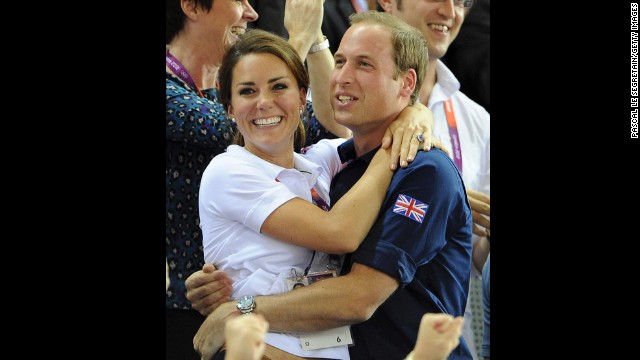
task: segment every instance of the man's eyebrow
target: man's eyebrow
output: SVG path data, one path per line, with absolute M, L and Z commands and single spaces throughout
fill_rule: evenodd
M 374 57 L 370 55 L 365 53 L 366 54 L 360 54 L 355 56 L 356 59 L 368 59 L 372 60 L 376 59 Z M 338 57 L 342 58 L 346 58 L 345 57 L 342 53 L 336 52 L 334 56 L 334 58 L 338 58 Z

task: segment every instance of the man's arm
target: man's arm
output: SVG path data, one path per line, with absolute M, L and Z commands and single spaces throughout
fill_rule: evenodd
M 362 322 L 370 318 L 375 311 L 399 286 L 399 282 L 388 275 L 373 268 L 355 263 L 348 275 L 323 280 L 306 287 L 282 294 L 271 296 L 256 297 L 257 313 L 263 314 L 270 324 L 270 330 L 277 332 L 304 332 L 324 330 L 341 326 Z
M 326 279 L 304 287 L 282 294 L 256 297 L 256 307 L 253 313 L 262 314 L 269 323 L 270 332 L 297 332 L 301 333 L 328 329 L 358 323 L 369 319 L 375 311 L 399 286 L 398 281 L 384 273 L 355 262 L 350 273 L 339 277 Z M 224 339 L 223 329 L 226 320 L 239 315 L 235 300 L 223 304 L 207 317 L 194 338 L 194 347 L 203 357 L 214 354 L 222 344 Z

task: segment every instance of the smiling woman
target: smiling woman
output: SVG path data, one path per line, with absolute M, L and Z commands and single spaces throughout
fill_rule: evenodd
M 226 54 L 219 69 L 220 99 L 229 114 L 233 115 L 239 131 L 238 142 L 213 159 L 203 173 L 199 196 L 200 223 L 203 231 L 203 243 L 206 261 L 229 273 L 233 281 L 233 298 L 259 294 L 274 294 L 288 291 L 286 279 L 291 273 L 302 274 L 301 279 L 327 269 L 330 264 L 330 254 L 341 254 L 355 250 L 368 232 L 376 217 L 393 173 L 389 168 L 390 153 L 381 149 L 372 161 L 363 178 L 340 202 L 328 212 L 329 188 L 332 177 L 343 167 L 336 149 L 345 139 L 322 140 L 303 154 L 293 152 L 304 141 L 304 129 L 300 117 L 309 85 L 309 77 L 295 49 L 283 39 L 265 31 L 255 29 L 248 31 Z M 348 357 L 347 345 L 315 350 L 302 349 L 299 338 L 294 334 L 269 333 L 265 339 L 268 345 L 295 355 L 336 359 Z M 369 205 L 356 212 L 351 210 L 363 202 Z
M 285 163 L 276 163 L 284 167 L 291 167 L 293 159 L 292 149 L 304 147 L 304 129 L 300 117 L 306 97 L 306 83 L 302 86 L 298 84 L 286 65 L 275 56 L 270 54 L 250 54 L 238 63 L 234 71 L 234 81 L 232 86 L 237 95 L 229 108 L 229 114 L 234 117 L 239 130 L 240 144 L 244 144 L 245 149 L 257 155 L 273 153 L 283 153 L 289 155 L 284 158 Z M 256 81 L 247 80 L 257 75 L 251 73 L 262 67 L 269 68 L 275 76 L 271 78 L 266 78 L 266 72 L 261 72 L 262 76 L 257 77 Z M 294 147 L 294 133 L 298 129 L 297 143 Z
M 278 146 L 278 152 L 286 154 L 289 162 L 293 159 L 292 150 L 304 147 L 305 131 L 300 119 L 309 85 L 309 77 L 301 61 L 292 47 L 284 46 L 285 42 L 280 37 L 258 34 L 251 35 L 250 40 L 259 35 L 273 40 L 283 48 L 244 48 L 238 45 L 235 52 L 229 54 L 220 70 L 221 88 L 221 101 L 227 108 L 240 130 L 236 143 L 254 153 L 266 153 L 274 151 L 274 146 Z M 257 138 L 267 138 L 265 142 L 260 142 Z M 290 163 L 278 165 L 290 167 Z M 251 43 L 247 39 L 243 44 Z M 286 132 L 282 127 L 290 128 Z M 267 67 L 270 71 L 263 71 Z
M 166 359 L 201 359 L 193 349 L 193 337 L 205 317 L 192 309 L 192 305 L 186 296 L 185 279 L 203 267 L 202 234 L 199 224 L 198 195 L 203 171 L 212 158 L 224 152 L 232 142 L 238 129 L 220 102 L 216 79 L 218 69 L 226 52 L 258 15 L 246 0 L 166 0 L 166 199 L 166 231 L 165 242 L 170 281 L 166 299 Z M 290 36 L 289 41 L 299 56 L 306 57 L 311 79 L 318 79 L 311 84 L 315 102 L 313 108 L 309 101 L 301 103 L 303 110 L 302 119 L 306 136 L 304 144 L 309 145 L 322 139 L 340 137 L 345 128 L 335 124 L 329 98 L 328 75 L 333 67 L 333 60 L 328 49 L 307 56 L 309 49 L 321 39 L 322 0 L 286 1 L 287 11 L 294 15 L 286 23 Z M 430 131 L 431 121 L 429 117 L 413 122 L 415 115 L 426 116 L 424 111 L 415 111 L 405 114 L 408 119 L 402 126 L 410 131 L 420 128 L 421 132 Z M 214 271 L 219 287 L 218 300 L 226 301 L 231 293 L 231 280 L 222 272 Z M 273 119 L 257 118 L 257 122 L 267 131 L 267 123 L 279 127 Z M 288 117 L 283 124 L 290 124 Z
M 229 274 L 233 280 L 233 298 L 239 301 L 221 304 L 224 316 L 209 316 L 194 339 L 194 346 L 204 358 L 221 359 L 218 319 L 230 318 L 236 315 L 269 310 L 259 302 L 275 294 L 277 298 L 295 296 L 310 297 L 297 303 L 310 303 L 311 298 L 356 303 L 367 301 L 350 301 L 323 286 L 328 283 L 338 286 L 350 275 L 335 277 L 341 261 L 331 262 L 332 256 L 354 251 L 366 237 L 379 213 L 388 213 L 380 208 L 393 174 L 388 165 L 390 153 L 374 144 L 365 156 L 349 163 L 358 164 L 357 175 L 348 177 L 349 185 L 340 189 L 340 199 L 329 208 L 328 190 L 333 177 L 345 166 L 336 148 L 340 140 L 322 140 L 301 154 L 294 153 L 294 137 L 299 128 L 299 108 L 304 102 L 308 82 L 303 65 L 293 48 L 278 36 L 259 30 L 250 30 L 226 53 L 220 68 L 221 102 L 234 115 L 245 146 L 233 145 L 212 160 L 203 174 L 199 195 L 199 209 L 206 260 Z M 426 66 L 426 44 L 418 32 L 412 29 L 403 33 L 422 45 L 413 52 L 422 56 L 398 75 L 390 52 L 375 52 L 388 56 L 369 67 L 359 56 L 364 51 L 351 42 L 346 48 L 358 48 L 351 53 L 339 46 L 347 63 L 335 68 L 331 81 L 331 97 L 335 106 L 343 92 L 340 87 L 355 89 L 344 107 L 362 107 L 369 93 L 358 91 L 362 87 L 374 93 L 371 97 L 380 102 L 379 88 L 383 86 L 390 99 L 402 98 L 392 103 L 393 109 L 374 109 L 361 127 L 366 128 L 376 125 L 375 135 L 364 146 L 351 141 L 346 146 L 362 148 L 382 141 L 386 128 L 411 101 L 411 96 L 419 83 L 416 74 L 422 74 L 421 65 Z M 350 334 L 343 324 L 351 320 L 362 322 L 367 315 L 345 306 L 337 306 L 347 310 L 351 315 L 335 316 L 320 329 L 315 319 L 295 321 L 302 327 L 285 329 L 276 328 L 265 336 L 267 358 L 283 359 L 318 358 L 349 359 Z M 455 200 L 447 199 L 446 204 L 464 204 L 464 193 L 456 171 L 441 151 L 433 155 L 444 162 L 442 167 L 448 175 L 440 181 L 414 181 L 421 184 L 449 184 L 456 187 Z M 450 216 L 466 229 L 451 232 L 470 238 L 470 217 L 468 208 L 457 206 L 439 208 L 463 209 L 464 216 Z M 366 38 L 368 44 L 392 38 L 391 33 L 363 28 L 362 33 L 377 33 L 377 38 Z M 382 274 L 387 292 L 377 295 L 378 299 L 387 298 L 399 284 Z M 329 330 L 331 342 L 316 343 L 317 335 L 309 330 Z M 342 86 L 332 85 L 337 73 L 345 73 Z M 394 355 L 402 356 L 408 352 L 403 340 Z M 354 286 L 344 286 L 339 289 L 364 294 L 368 297 L 372 293 L 356 291 Z M 292 282 L 310 284 L 294 291 Z M 459 319 L 453 338 L 457 340 L 461 323 Z M 326 307 L 313 308 L 329 317 Z M 292 311 L 292 315 L 304 317 L 306 312 Z M 378 111 L 387 114 L 384 122 L 380 121 Z M 439 222 L 442 235 L 445 230 L 445 222 Z M 268 320 L 284 319 L 289 316 L 275 316 Z M 463 287 L 455 286 L 456 298 Z M 375 82 L 374 76 L 389 80 Z M 405 219 L 394 218 L 399 226 Z M 197 286 L 191 276 L 187 283 Z M 413 250 L 427 255 L 432 251 Z M 225 310 L 233 303 L 232 313 Z M 435 242 L 423 241 L 441 248 Z M 397 323 L 408 323 L 408 317 Z M 409 141 L 418 141 L 412 134 Z M 452 307 L 462 302 L 456 299 Z M 395 24 L 405 24 L 396 19 Z M 363 130 L 354 133 L 369 133 Z
M 202 237 L 198 216 L 198 194 L 202 173 L 211 159 L 224 151 L 232 142 L 238 130 L 219 101 L 216 83 L 217 71 L 224 55 L 244 32 L 249 23 L 257 19 L 258 15 L 246 0 L 166 0 L 166 221 L 165 243 L 170 282 L 166 295 L 166 359 L 201 359 L 193 349 L 193 337 L 205 318 L 192 308 L 186 297 L 185 278 L 203 267 Z M 302 103 L 305 109 L 303 120 L 309 136 L 305 140 L 306 145 L 326 137 L 332 137 L 315 117 L 310 103 Z M 316 29 L 311 25 L 295 34 L 305 53 L 321 32 L 319 23 Z M 222 283 L 228 285 L 223 288 L 222 295 L 231 293 L 231 282 L 225 274 L 218 272 Z M 309 67 L 324 65 L 330 70 L 333 62 L 322 63 L 322 56 L 315 55 Z

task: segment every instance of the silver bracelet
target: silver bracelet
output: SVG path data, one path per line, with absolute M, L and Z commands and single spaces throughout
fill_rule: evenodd
M 324 36 L 324 41 L 318 44 L 311 46 L 309 50 L 308 54 L 312 54 L 328 48 L 330 47 L 329 42 L 326 36 Z

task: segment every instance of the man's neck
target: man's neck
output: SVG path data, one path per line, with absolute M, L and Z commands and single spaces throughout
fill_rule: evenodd
M 374 128 L 366 129 L 352 129 L 354 146 L 356 157 L 360 157 L 368 153 L 381 145 L 385 132 L 389 125 L 399 114 L 399 112 L 389 120 L 379 123 Z
M 190 46 L 190 43 L 184 39 L 177 38 L 168 45 L 169 52 L 179 61 L 189 74 L 199 89 L 207 89 L 215 87 L 216 78 L 219 65 L 213 64 L 211 56 L 202 56 L 202 50 L 196 46 Z M 174 73 L 171 68 L 166 67 L 167 71 Z
M 429 59 L 429 65 L 426 71 L 422 86 L 421 87 L 419 99 L 423 105 L 428 106 L 431 92 L 437 80 L 436 69 L 437 59 Z
M 369 137 L 364 136 L 360 137 L 355 135 L 355 132 L 353 138 L 354 144 L 354 148 L 356 153 L 356 157 L 360 157 L 368 153 L 374 149 L 382 144 L 382 138 L 376 139 Z

